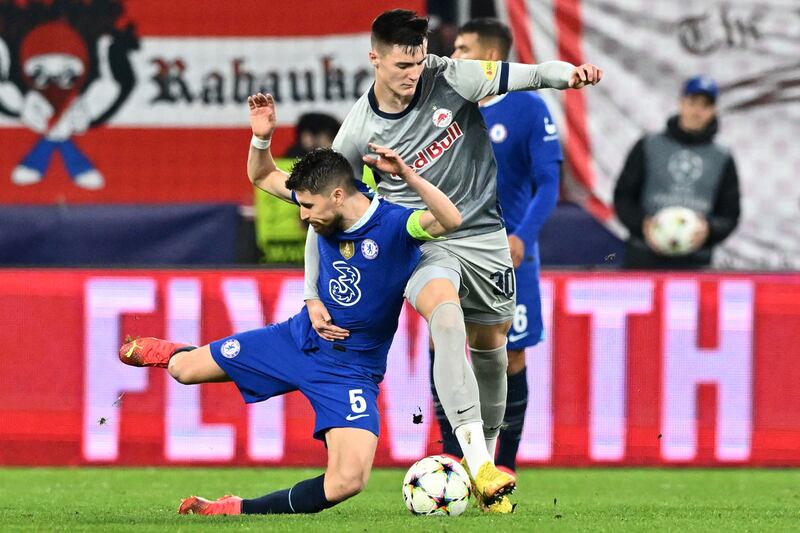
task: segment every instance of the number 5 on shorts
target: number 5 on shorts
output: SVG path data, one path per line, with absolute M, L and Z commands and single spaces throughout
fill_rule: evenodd
M 356 414 L 362 413 L 367 410 L 367 405 L 366 401 L 363 396 L 363 389 L 349 389 L 349 398 L 352 412 Z

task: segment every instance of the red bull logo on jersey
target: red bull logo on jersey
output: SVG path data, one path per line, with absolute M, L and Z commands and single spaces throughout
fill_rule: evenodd
M 415 171 L 420 172 L 427 168 L 435 162 L 447 151 L 454 145 L 457 140 L 464 135 L 457 122 L 454 122 L 447 128 L 445 137 L 435 141 L 425 148 L 417 152 L 412 165 Z
M 435 109 L 432 118 L 433 124 L 440 128 L 445 128 L 449 126 L 452 122 L 453 115 L 451 110 L 445 108 Z

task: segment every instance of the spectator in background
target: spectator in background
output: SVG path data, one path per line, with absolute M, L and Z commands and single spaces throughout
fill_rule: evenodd
M 710 264 L 712 249 L 730 235 L 737 225 L 740 213 L 740 197 L 737 172 L 733 157 L 728 150 L 713 141 L 719 127 L 716 111 L 716 103 L 719 91 L 716 82 L 707 76 L 695 76 L 685 82 L 679 104 L 679 114 L 668 119 L 665 132 L 646 135 L 637 142 L 629 154 L 615 188 L 614 199 L 617 216 L 630 232 L 625 251 L 625 267 L 639 269 L 686 269 L 706 267 Z M 668 256 L 658 253 L 653 243 L 652 218 L 660 209 L 674 206 L 686 207 L 695 211 L 700 217 L 699 229 L 694 233 L 692 247 L 694 251 L 682 256 Z
M 304 249 L 307 227 L 300 219 L 298 207 L 279 200 L 269 195 L 256 191 L 255 204 L 256 204 L 255 241 L 260 249 L 263 262 L 276 264 L 299 264 L 303 262 Z M 289 172 L 296 159 L 318 148 L 330 148 L 341 124 L 335 117 L 324 113 L 305 113 L 299 118 L 295 130 L 295 142 L 276 163 L 282 170 Z
M 318 148 L 330 148 L 337 133 L 341 125 L 339 121 L 334 117 L 328 114 L 315 112 L 303 114 L 298 121 L 295 131 L 295 142 L 287 151 L 283 157 L 290 158 L 298 158 Z

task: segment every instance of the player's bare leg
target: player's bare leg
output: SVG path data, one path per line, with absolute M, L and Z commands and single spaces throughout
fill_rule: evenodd
M 211 354 L 209 344 L 190 351 L 185 351 L 177 353 L 170 359 L 168 366 L 168 370 L 171 376 L 177 381 L 183 384 L 192 384 L 230 381 L 230 379 L 214 360 Z
M 324 482 L 324 488 L 325 498 L 330 502 L 339 503 L 361 492 L 366 486 L 371 470 L 378 441 L 378 437 L 369 431 L 356 428 L 333 428 L 326 433 L 326 442 L 328 450 L 328 462 Z

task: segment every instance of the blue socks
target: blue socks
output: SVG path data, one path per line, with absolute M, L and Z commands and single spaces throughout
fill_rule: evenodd
M 518 373 L 508 376 L 508 386 L 506 410 L 498 441 L 498 450 L 496 464 L 515 471 L 516 458 L 522 433 L 525 415 L 528 403 L 527 367 Z
M 337 502 L 330 502 L 325 498 L 324 487 L 324 475 L 301 481 L 289 489 L 285 489 L 273 492 L 258 498 L 242 500 L 242 514 L 287 514 L 316 513 L 333 506 Z

